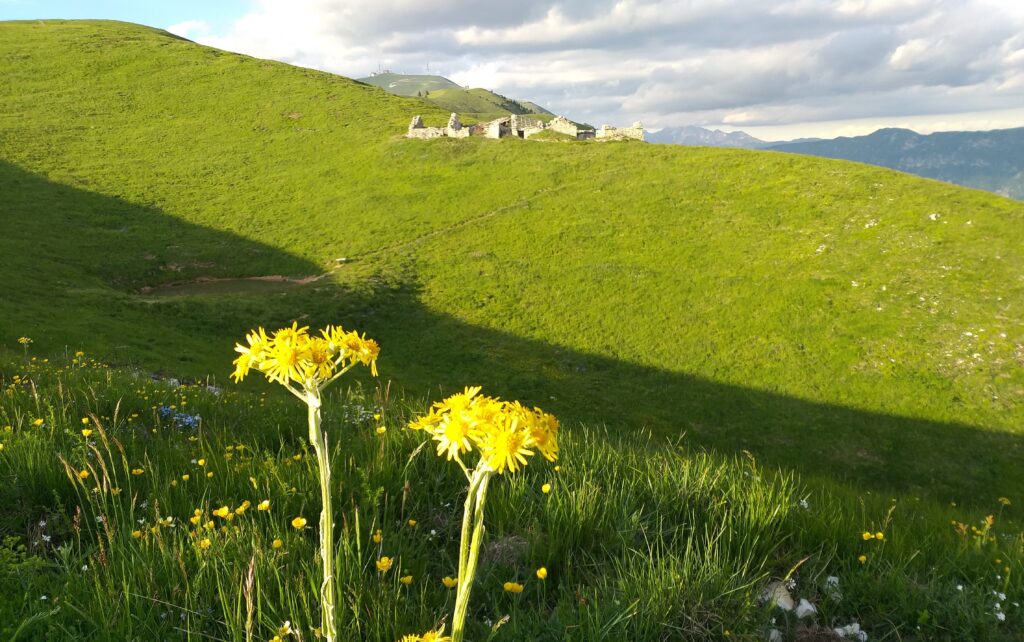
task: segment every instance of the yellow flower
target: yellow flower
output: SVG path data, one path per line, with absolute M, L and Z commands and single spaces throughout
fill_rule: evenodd
M 212 530 L 215 526 L 214 522 L 211 519 L 204 524 L 204 528 L 207 530 Z
M 88 417 L 84 417 L 81 419 L 81 423 L 84 425 L 88 425 L 89 421 L 90 421 Z
M 249 507 L 251 507 L 251 502 L 248 500 L 244 500 L 243 503 L 234 510 L 234 513 L 239 516 L 244 514 Z
M 141 538 L 142 534 L 143 533 L 139 530 L 133 530 L 131 534 L 133 538 L 137 538 L 135 539 Z
M 868 541 L 866 540 L 870 540 L 873 538 L 873 534 L 869 532 L 865 531 L 862 535 L 863 540 Z
M 29 345 L 33 342 L 32 339 L 26 336 L 23 336 L 18 339 L 18 343 L 25 346 Z
M 380 435 L 382 435 L 386 433 L 387 429 L 385 426 L 378 426 L 376 429 L 376 433 Z
M 90 474 L 88 470 L 83 469 L 78 473 L 78 477 L 82 480 L 84 480 L 88 478 Z
M 452 637 L 443 636 L 444 627 L 442 625 L 442 628 L 436 631 L 432 630 L 424 633 L 419 639 L 420 642 L 450 642 Z
M 515 473 L 519 467 L 526 465 L 526 456 L 533 456 L 533 451 L 529 449 L 530 434 L 522 428 L 521 418 L 513 415 L 504 415 L 497 426 L 484 433 L 485 437 L 480 444 L 481 455 L 491 469 L 500 474 L 507 468 L 510 472 Z
M 542 485 L 541 489 L 544 494 L 546 494 L 550 493 L 551 489 L 551 487 L 550 483 L 546 483 Z
M 375 544 L 380 544 L 382 540 L 382 531 L 378 528 L 372 536 L 372 539 Z
M 265 511 L 269 510 L 270 506 L 270 504 L 269 500 L 263 500 L 258 504 L 257 509 L 260 511 Z
M 199 515 L 193 515 L 193 516 L 189 518 L 191 523 L 198 526 L 201 521 L 201 516 Z
M 214 472 L 212 471 L 210 471 L 206 473 L 206 477 L 209 478 L 215 477 L 214 476 Z
M 206 463 L 206 459 L 202 458 L 198 460 L 197 463 L 200 467 L 205 467 Z
M 858 561 L 862 564 L 866 563 L 867 559 L 868 559 L 867 555 L 862 554 L 858 557 Z
M 203 538 L 199 543 L 199 545 L 200 549 L 205 550 L 211 547 L 211 540 L 208 538 Z
M 407 522 L 408 526 L 412 527 L 416 526 L 418 522 L 414 519 L 409 519 Z
M 305 527 L 307 523 L 306 519 L 300 516 L 293 519 L 291 525 L 296 529 L 301 529 Z
M 878 540 L 883 540 L 884 538 L 884 533 L 882 532 L 878 532 L 873 536 Z
M 411 575 L 401 576 L 400 581 L 401 583 L 407 586 L 411 585 L 413 582 L 413 576 Z
M 278 627 L 277 635 L 282 636 L 286 636 L 291 634 L 292 632 L 290 621 L 285 621 L 282 626 Z
M 81 433 L 84 437 L 88 438 L 93 432 L 93 430 L 85 428 L 87 429 L 81 429 Z
M 184 481 L 189 481 L 190 477 L 190 475 L 186 473 L 181 476 L 181 479 Z
M 1004 506 L 1008 506 L 1011 505 L 1011 501 L 1006 497 L 999 497 L 998 500 L 999 503 Z
M 449 589 L 456 587 L 458 584 L 458 580 L 453 578 L 449 576 L 445 576 L 442 580 L 444 586 Z
M 391 569 L 393 561 L 390 557 L 384 556 L 376 561 L 376 567 L 379 572 L 385 573 Z
M 536 575 L 538 579 L 545 580 L 548 576 L 548 572 L 546 567 L 541 567 L 536 571 Z
M 226 505 L 214 510 L 212 513 L 216 516 L 225 519 L 231 514 L 230 508 Z
M 524 589 L 523 585 L 513 582 L 505 582 L 503 587 L 506 592 L 518 594 L 521 593 Z
M 111 493 L 116 496 L 117 494 L 118 496 L 121 492 L 121 489 L 118 487 L 116 487 L 111 489 Z
M 272 543 L 272 548 L 275 549 L 279 549 L 283 546 L 283 542 L 280 538 L 275 538 Z
M 45 422 L 42 418 L 37 418 L 32 422 L 33 426 L 38 427 L 42 426 Z
M 140 468 L 135 468 L 131 470 L 131 474 L 135 476 L 139 476 L 143 474 L 144 474 L 144 469 Z

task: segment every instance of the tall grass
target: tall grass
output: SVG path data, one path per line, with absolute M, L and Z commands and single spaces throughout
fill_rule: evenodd
M 791 474 L 763 468 L 751 455 L 725 459 L 649 434 L 622 440 L 613 428 L 576 425 L 564 430 L 559 471 L 532 467 L 492 488 L 487 509 L 487 533 L 466 638 L 499 640 L 570 640 L 763 639 L 774 626 L 788 638 L 857 621 L 875 639 L 1013 640 L 1024 634 L 1024 614 L 1015 604 L 1023 599 L 1024 535 L 1003 523 L 1015 506 L 993 506 L 994 527 L 987 533 L 959 535 L 950 520 L 981 526 L 986 515 L 921 501 L 854 495 L 840 487 L 810 486 Z M 0 633 L 16 639 L 106 639 L 264 640 L 289 620 L 293 639 L 315 640 L 319 567 L 315 534 L 290 527 L 293 517 L 318 513 L 318 479 L 298 408 L 281 394 L 255 395 L 154 379 L 140 372 L 112 369 L 86 358 L 46 363 L 7 354 L 0 365 L 0 443 L 0 512 L 3 516 L 0 576 L 12 589 L 0 604 Z M 394 642 L 404 633 L 434 628 L 453 605 L 454 595 L 439 580 L 457 573 L 459 529 L 454 509 L 464 501 L 464 476 L 419 446 L 418 434 L 402 428 L 407 418 L 425 407 L 419 401 L 390 398 L 385 388 L 354 388 L 325 399 L 324 426 L 334 437 L 338 575 L 339 638 Z M 792 595 L 815 603 L 819 615 L 805 622 L 760 602 L 771 579 L 793 579 Z M 252 506 L 229 521 L 211 514 L 219 507 L 237 508 L 248 499 Z M 380 574 L 374 563 L 383 554 L 396 560 L 390 572 Z M 836 600 L 824 579 L 837 575 L 842 598 Z M 502 591 L 507 580 L 525 584 L 521 595 Z M 864 541 L 862 532 L 884 531 L 884 540 Z M 95 432 L 82 437 L 83 416 Z M 542 565 L 550 574 L 543 581 L 534 572 Z

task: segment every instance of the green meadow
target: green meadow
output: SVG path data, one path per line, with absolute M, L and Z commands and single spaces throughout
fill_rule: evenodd
M 286 619 L 308 640 L 317 621 L 315 538 L 288 525 L 296 515 L 318 515 L 316 475 L 294 401 L 261 381 L 230 384 L 232 347 L 250 328 L 340 323 L 381 343 L 380 379 L 359 375 L 325 406 L 326 427 L 335 433 L 341 639 L 394 640 L 437 623 L 455 599 L 439 581 L 453 570 L 464 481 L 403 425 L 433 400 L 469 385 L 555 413 L 564 425 L 560 472 L 540 465 L 496 482 L 488 512 L 488 545 L 470 613 L 469 639 L 482 642 L 506 615 L 493 640 L 765 640 L 774 626 L 785 639 L 811 640 L 856 620 L 873 640 L 1016 640 L 1024 633 L 1024 542 L 1019 511 L 1024 494 L 1024 203 L 859 164 L 776 153 L 622 143 L 403 139 L 412 115 L 443 124 L 447 111 L 345 78 L 211 49 L 144 26 L 98 21 L 0 22 L 0 407 L 0 574 L 15 591 L 0 606 L 0 631 L 19 639 L 270 639 Z M 793 595 L 815 603 L 819 613 L 801 621 L 759 599 L 771 579 L 794 579 Z M 185 402 L 202 427 L 181 426 L 158 410 Z M 189 518 L 196 509 L 215 525 L 204 549 Z M 210 517 L 213 508 L 254 504 L 229 524 Z M 402 567 L 382 576 L 373 565 L 383 553 Z M 505 581 L 526 581 L 521 595 L 501 591 Z M 83 417 L 97 427 L 89 439 L 80 435 Z M 93 465 L 88 484 L 72 473 Z

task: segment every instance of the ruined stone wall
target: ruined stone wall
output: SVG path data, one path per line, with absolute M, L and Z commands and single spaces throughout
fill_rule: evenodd
M 578 139 L 580 130 L 576 124 L 566 118 L 561 116 L 557 116 L 548 123 L 548 128 L 556 132 L 568 135 Z
M 429 139 L 445 137 L 446 135 L 446 128 L 438 127 L 422 127 L 418 128 L 410 128 L 407 134 L 407 138 L 416 139 Z
M 644 141 L 645 137 L 643 126 L 640 122 L 635 122 L 632 127 L 616 128 L 609 125 L 604 125 L 596 131 L 596 139 L 605 141 L 616 140 L 627 140 L 632 139 Z

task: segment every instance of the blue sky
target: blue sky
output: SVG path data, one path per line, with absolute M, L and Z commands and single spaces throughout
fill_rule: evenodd
M 163 2 L 117 0 L 0 0 L 0 20 L 39 18 L 106 18 L 136 22 L 166 29 L 201 44 L 358 78 L 381 67 L 407 73 L 437 73 L 466 86 L 488 88 L 510 97 L 532 101 L 582 122 L 624 124 L 639 120 L 650 129 L 688 125 L 746 131 L 765 140 L 865 134 L 882 127 L 908 127 L 923 133 L 945 130 L 979 130 L 1024 126 L 1024 0 L 501 0 L 186 0 Z
M 191 20 L 201 19 L 217 30 L 227 30 L 253 3 L 246 0 L 179 0 L 160 2 L 141 0 L 108 0 L 104 1 L 86 0 L 0 0 L 0 19 L 5 20 L 48 18 L 62 18 L 73 19 L 96 18 L 120 20 L 164 28 Z

